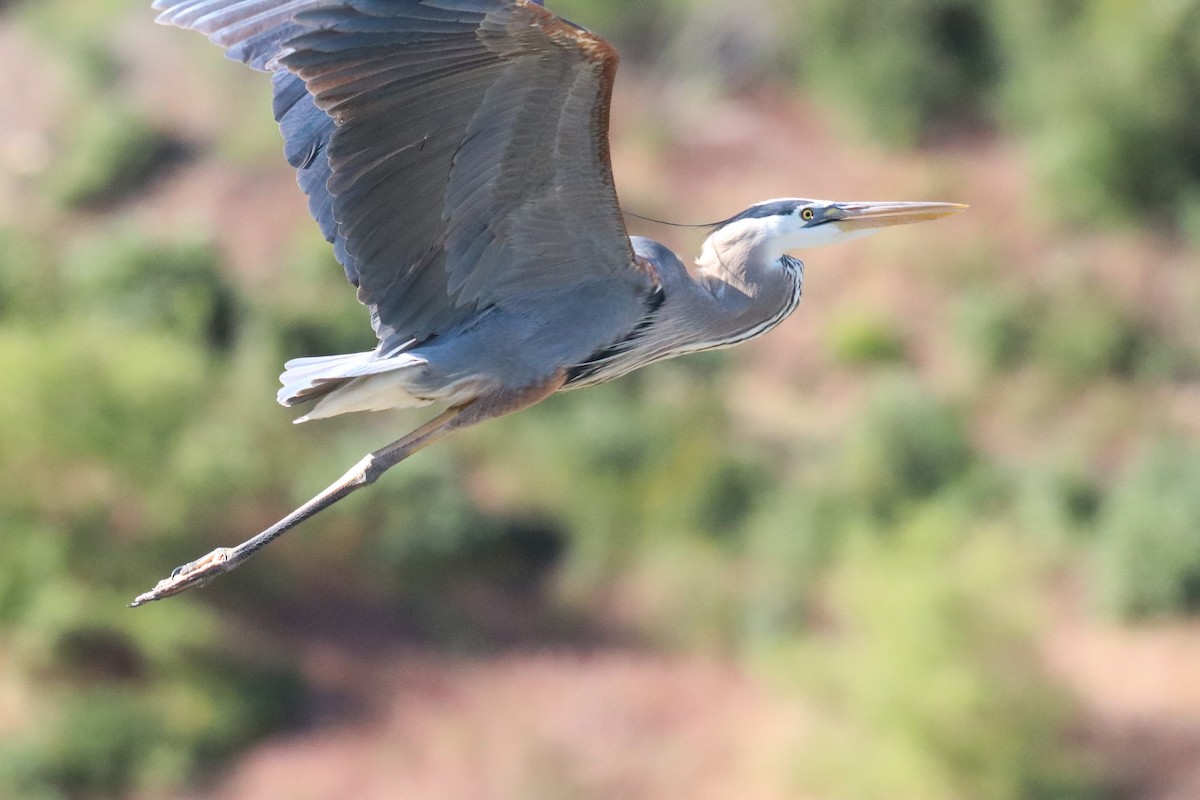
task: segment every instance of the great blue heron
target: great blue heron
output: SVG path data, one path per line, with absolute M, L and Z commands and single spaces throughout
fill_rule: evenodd
M 311 212 L 370 314 L 379 345 L 371 352 L 288 361 L 278 398 L 285 405 L 316 401 L 302 421 L 351 412 L 441 403 L 449 409 L 397 441 L 366 456 L 338 481 L 265 531 L 234 548 L 222 548 L 181 567 L 131 606 L 180 593 L 233 569 L 274 538 L 384 474 L 387 469 L 452 431 L 533 405 L 556 392 L 604 382 L 661 359 L 738 344 L 763 334 L 791 315 L 801 296 L 805 265 L 787 254 L 799 248 L 853 239 L 883 227 L 943 217 L 965 206 L 930 202 L 837 202 L 792 198 L 761 202 L 713 226 L 691 275 L 677 256 L 658 242 L 628 235 L 615 192 L 608 146 L 609 106 L 619 55 L 607 41 L 543 9 L 540 0 L 154 0 L 162 22 L 200 31 L 248 66 L 273 74 L 275 116 Z

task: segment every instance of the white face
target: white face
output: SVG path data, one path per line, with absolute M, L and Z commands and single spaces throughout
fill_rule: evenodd
M 842 202 L 792 198 L 760 203 L 720 227 L 706 240 L 700 260 L 707 263 L 748 263 L 752 253 L 771 262 L 795 250 L 845 242 L 864 237 L 885 227 L 939 218 L 963 210 L 966 206 L 947 203 L 912 202 Z
M 960 204 L 924 202 L 840 202 L 806 199 L 788 199 L 764 203 L 759 206 L 792 205 L 786 212 L 758 218 L 751 217 L 738 222 L 759 223 L 761 233 L 771 241 L 772 248 L 781 252 L 851 241 L 892 226 L 936 219 L 966 209 Z
M 794 213 L 780 219 L 781 237 L 787 244 L 785 251 L 815 247 L 846 242 L 861 238 L 877 231 L 873 228 L 843 229 L 838 221 L 832 221 L 830 217 L 837 204 L 830 201 L 810 200 L 799 206 Z
M 787 212 L 758 217 L 749 217 L 726 225 L 722 231 L 723 237 L 733 240 L 752 237 L 764 242 L 774 252 L 782 254 L 797 250 L 850 241 L 871 234 L 875 229 L 865 228 L 845 230 L 833 218 L 837 213 L 837 204 L 831 201 L 792 198 L 767 202 L 758 205 L 765 206 L 784 204 L 792 206 Z

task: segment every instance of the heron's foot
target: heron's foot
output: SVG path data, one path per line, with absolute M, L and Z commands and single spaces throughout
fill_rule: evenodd
M 236 566 L 238 562 L 231 559 L 233 548 L 219 548 L 196 560 L 175 568 L 169 577 L 160 581 L 152 590 L 140 595 L 130 603 L 130 607 L 136 607 L 152 601 L 163 599 L 183 592 L 189 589 L 205 585 Z

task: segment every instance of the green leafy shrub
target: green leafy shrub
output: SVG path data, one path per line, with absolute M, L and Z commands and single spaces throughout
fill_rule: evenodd
M 72 70 L 72 83 L 85 91 L 100 88 L 112 88 L 121 76 L 121 67 L 113 22 L 121 16 L 145 12 L 139 0 L 96 0 L 85 5 L 63 0 L 37 0 L 16 5 L 13 15 L 17 21 L 43 40 L 52 45 L 53 54 L 64 61 Z
M 896 524 L 914 510 L 944 502 L 947 508 L 988 506 L 991 489 L 984 470 L 971 470 L 976 458 L 958 417 L 906 377 L 891 376 L 879 382 L 866 409 L 849 427 L 837 450 L 814 458 L 792 479 L 761 500 L 748 525 L 743 556 L 749 580 L 742 606 L 746 634 L 750 642 L 780 641 L 803 630 L 825 602 L 819 595 L 825 574 L 845 557 L 846 544 L 859 536 L 892 536 Z
M 27 782 L 48 784 L 70 796 L 88 795 L 117 796 L 138 783 L 139 763 L 146 753 L 160 750 L 162 743 L 154 740 L 161 730 L 136 689 L 110 690 L 86 691 L 70 698 L 57 724 L 43 734 L 46 738 L 34 746 Z
M 48 191 L 53 198 L 68 208 L 96 207 L 124 198 L 141 187 L 179 153 L 180 145 L 138 112 L 101 102 L 84 107 L 71 127 L 67 140 L 61 143 L 62 155 L 47 175 Z
M 238 498 L 200 490 L 169 468 L 177 460 L 177 445 L 212 405 L 236 401 L 254 382 L 214 397 L 210 390 L 227 370 L 221 359 L 236 344 L 234 287 L 226 283 L 211 248 L 202 245 L 149 243 L 134 235 L 122 232 L 81 243 L 63 266 L 31 237 L 0 244 L 0 284 L 13 290 L 0 317 L 0 368 L 17 377 L 0 396 L 0 525 L 4 533 L 4 558 L 0 560 L 0 633 L 6 657 L 0 661 L 0 681 L 36 698 L 36 713 L 15 722 L 0 749 L 0 797 L 108 797 L 176 789 L 207 765 L 290 721 L 300 687 L 293 674 L 226 648 L 189 597 L 147 614 L 131 615 L 124 603 L 165 566 L 161 554 L 196 519 L 218 532 L 238 525 L 227 513 Z M 254 447 L 248 437 L 234 446 L 251 452 L 260 476 L 281 451 Z M 227 439 L 209 437 L 209 450 L 228 447 Z
M 227 658 L 203 668 L 177 663 L 173 666 L 191 674 L 132 683 L 89 685 L 46 703 L 44 716 L 35 725 L 0 748 L 0 789 L 8 796 L 120 797 L 132 789 L 161 790 L 178 786 L 214 759 L 227 757 L 256 738 L 293 721 L 300 687 L 293 674 L 271 667 L 245 665 Z
M 1021 528 L 1048 551 L 1071 557 L 1077 552 L 1074 546 L 1090 538 L 1103 506 L 1105 488 L 1093 472 L 1076 462 L 1057 465 L 1022 465 L 1017 478 L 1013 501 L 1013 510 Z
M 1175 377 L 1186 375 L 1191 368 L 1186 346 L 1173 340 L 1138 313 L 1086 282 L 1083 286 L 1070 284 L 1051 291 L 1016 291 L 994 287 L 968 292 L 959 299 L 956 310 L 956 333 L 973 361 L 988 373 L 1007 370 L 1033 363 L 1063 385 L 1078 386 L 1105 378 Z
M 1030 604 L 1035 573 L 1020 544 L 1004 531 L 975 528 L 969 518 L 928 505 L 888 537 L 857 536 L 830 579 L 822 610 L 830 623 L 794 645 L 777 648 L 766 662 L 781 683 L 803 693 L 819 713 L 796 769 L 798 781 L 831 798 L 915 800 L 1015 800 L 1094 797 L 1087 773 L 1068 742 L 1069 706 L 1042 672 L 1033 633 L 1037 607 Z
M 225 276 L 222 263 L 211 244 L 201 241 L 166 241 L 149 239 L 137 231 L 120 231 L 115 234 L 105 234 L 76 244 L 63 269 L 71 283 L 76 308 L 82 313 L 101 313 L 130 327 L 158 330 L 173 336 L 203 344 L 216 351 L 228 350 L 233 344 L 238 314 L 237 290 Z
M 1156 615 L 1200 612 L 1200 492 L 1200 448 L 1175 441 L 1164 441 L 1148 448 L 1125 471 L 1100 515 L 1096 545 L 1099 595 L 1103 605 L 1116 614 L 1132 618 Z
M 851 108 L 876 138 L 890 144 L 909 144 L 921 141 L 948 123 L 958 125 L 965 119 L 986 119 L 990 114 L 990 93 L 1000 66 L 985 3 L 974 0 L 901 0 L 872 6 L 868 14 L 853 4 L 826 2 L 806 4 L 797 24 L 804 81 L 813 91 L 841 108 Z
M 270 287 L 258 302 L 259 309 L 268 320 L 285 358 L 366 351 L 374 348 L 377 343 L 369 328 L 369 311 L 356 300 L 353 288 L 346 279 L 344 270 L 334 257 L 330 246 L 313 226 L 306 229 L 291 242 L 282 261 L 286 267 L 278 284 Z
M 1046 303 L 1031 343 L 1031 354 L 1035 361 L 1057 379 L 1066 384 L 1077 385 L 1104 377 L 1133 377 L 1152 338 L 1145 326 L 1117 303 L 1094 292 L 1082 290 L 1062 294 Z
M 0 321 L 17 317 L 36 319 L 52 314 L 61 301 L 62 286 L 59 280 L 57 265 L 52 263 L 42 242 L 28 231 L 0 226 Z
M 830 324 L 827 341 L 830 352 L 837 361 L 850 365 L 886 364 L 902 361 L 906 354 L 904 337 L 894 324 L 887 320 L 860 313 L 839 316 Z
M 1026 362 L 1029 357 L 1037 325 L 1044 313 L 1044 303 L 1038 298 L 993 287 L 966 292 L 958 299 L 955 316 L 956 338 L 962 343 L 974 364 L 978 364 L 987 372 L 1012 369 Z
M 1011 0 L 995 1 L 997 29 L 1012 63 L 1006 89 L 1011 118 L 1029 139 L 1051 208 L 1066 218 L 1086 223 L 1127 220 L 1179 226 L 1187 223 L 1200 197 L 1200 49 L 1200 1 L 1157 0 L 1133 5 L 1116 0 L 1092 3 L 1058 2 L 1037 5 Z
M 748 525 L 747 540 L 743 555 L 746 584 L 741 601 L 743 642 L 751 646 L 768 646 L 784 641 L 806 630 L 822 602 L 820 595 L 825 574 L 838 559 L 851 532 L 871 527 L 873 520 L 844 489 L 836 484 L 836 473 L 831 477 L 825 474 L 826 464 L 810 474 L 799 476 L 777 488 L 759 508 Z
M 0 436 L 6 443 L 0 465 L 15 481 L 20 472 L 42 463 L 95 458 L 145 478 L 155 473 L 164 456 L 163 447 L 203 396 L 206 368 L 202 354 L 176 340 L 147 333 L 132 333 L 123 327 L 90 322 L 39 333 L 26 330 L 7 330 L 0 340 L 0 369 L 23 377 L 0 395 Z
M 956 415 L 908 379 L 891 378 L 878 385 L 862 418 L 848 433 L 839 470 L 847 489 L 864 507 L 884 516 L 893 515 L 906 502 L 931 496 L 965 474 L 973 459 L 972 448 Z
M 35 708 L 26 719 L 6 720 L 9 732 L 0 744 L 0 797 L 118 797 L 137 789 L 146 791 L 178 788 L 215 759 L 225 758 L 250 741 L 292 722 L 301 686 L 290 669 L 275 665 L 257 642 L 254 657 L 226 627 L 218 638 L 214 620 L 186 598 L 148 614 L 132 615 L 124 605 L 130 595 L 113 587 L 130 568 L 140 581 L 154 565 L 144 548 L 123 547 L 111 534 L 82 527 L 67 507 L 33 520 L 13 505 L 0 504 L 0 522 L 5 532 L 5 558 L 0 564 L 0 636 L 4 637 L 6 657 L 0 668 L 5 687 L 20 686 L 35 698 Z

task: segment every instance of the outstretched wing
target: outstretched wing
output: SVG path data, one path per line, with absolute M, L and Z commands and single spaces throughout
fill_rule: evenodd
M 461 323 L 481 309 L 495 304 L 534 314 L 538 296 L 606 278 L 640 288 L 648 280 L 635 263 L 615 194 L 607 142 L 609 103 L 618 57 L 611 44 L 561 19 L 530 0 L 155 0 L 159 21 L 200 31 L 250 67 L 275 72 L 274 112 L 285 138 L 285 152 L 309 198 L 309 208 L 371 313 L 377 335 L 386 344 L 425 339 Z

